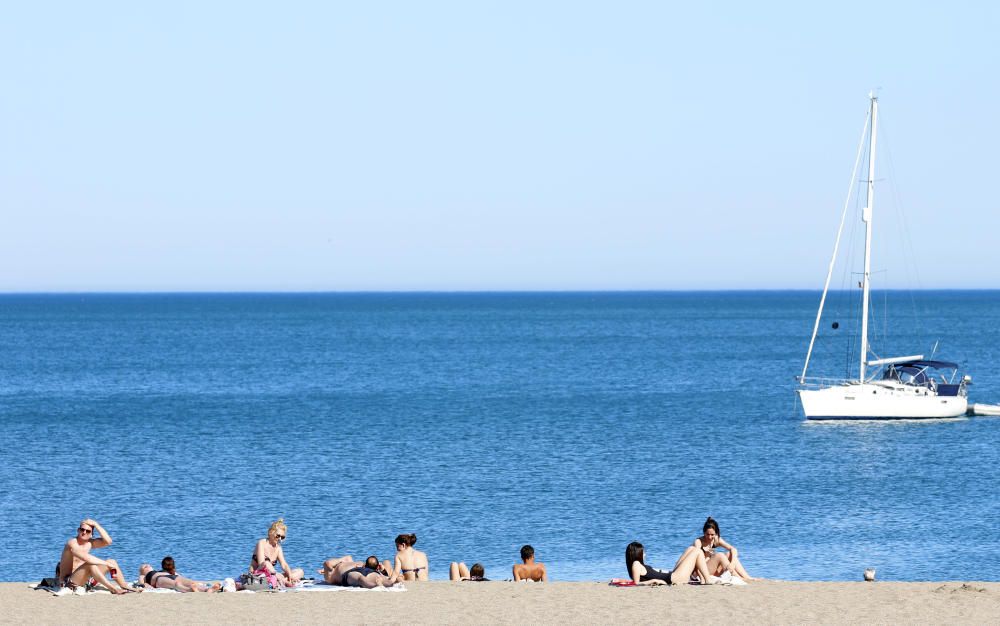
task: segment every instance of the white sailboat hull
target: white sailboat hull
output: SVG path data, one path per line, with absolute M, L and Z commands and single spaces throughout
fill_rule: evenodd
M 942 396 L 927 388 L 887 383 L 864 383 L 852 382 L 841 385 L 816 389 L 801 389 L 798 392 L 806 418 L 813 420 L 878 419 L 936 419 L 951 418 L 965 415 L 968 407 L 967 397 L 963 395 Z

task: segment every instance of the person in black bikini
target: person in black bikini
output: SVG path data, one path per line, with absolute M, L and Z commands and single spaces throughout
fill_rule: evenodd
M 268 530 L 267 537 L 258 541 L 251 558 L 250 569 L 252 573 L 266 576 L 272 587 L 281 588 L 288 586 L 293 586 L 305 577 L 302 568 L 291 568 L 285 559 L 281 544 L 287 536 L 287 528 L 282 518 L 271 524 Z M 281 572 L 276 569 L 280 566 Z
M 219 583 L 207 583 L 192 580 L 175 572 L 173 558 L 168 556 L 162 560 L 161 565 L 163 569 L 158 571 L 148 564 L 141 565 L 139 570 L 140 580 L 146 587 L 162 589 L 170 589 L 180 592 L 218 592 L 221 588 Z
M 704 556 L 700 551 L 690 550 L 683 555 L 673 570 L 668 572 L 656 569 L 644 563 L 644 546 L 638 542 L 632 542 L 627 546 L 625 556 L 627 570 L 633 583 L 637 585 L 665 585 L 680 584 L 688 581 L 691 575 L 696 569 L 703 580 L 711 581 Z

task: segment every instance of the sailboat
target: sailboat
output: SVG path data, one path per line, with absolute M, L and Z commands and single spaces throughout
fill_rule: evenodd
M 825 304 L 847 212 L 846 204 L 801 376 L 797 377 L 801 387 L 797 391 L 805 415 L 809 420 L 892 419 L 943 419 L 965 415 L 968 407 L 967 386 L 972 381 L 968 375 L 959 378 L 957 363 L 926 358 L 923 354 L 878 359 L 871 351 L 869 337 L 869 321 L 872 233 L 872 220 L 874 201 L 875 163 L 878 116 L 878 99 L 872 92 L 869 96 L 870 106 L 862 137 L 862 146 L 866 132 L 869 144 L 868 155 L 867 201 L 860 215 L 865 231 L 864 264 L 862 281 L 860 346 L 857 378 L 842 380 L 808 378 L 807 373 Z M 859 157 L 855 164 L 855 178 L 861 151 L 859 146 Z

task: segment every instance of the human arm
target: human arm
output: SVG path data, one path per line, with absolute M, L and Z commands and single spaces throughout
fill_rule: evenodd
M 735 567 L 734 562 L 739 553 L 736 548 L 724 540 L 723 538 L 719 537 L 715 543 L 729 552 L 729 564 L 728 571 L 735 574 Z
M 402 575 L 402 562 L 398 552 L 395 557 L 394 560 L 393 572 L 398 575 Z
M 514 564 L 512 568 L 512 572 L 514 581 L 518 582 L 522 580 L 520 564 Z
M 540 564 L 541 568 L 541 572 L 542 572 L 540 581 L 543 582 L 548 582 L 548 579 L 547 570 L 544 565 L 545 564 Z
M 106 561 L 94 555 L 87 549 L 82 545 L 79 544 L 76 539 L 72 539 L 67 542 L 66 546 L 69 550 L 74 558 L 88 564 L 99 565 L 105 565 Z M 67 573 L 62 573 L 63 576 L 67 576 Z
M 303 570 L 298 568 L 292 568 L 287 562 L 284 555 L 282 546 L 278 546 L 276 558 L 282 567 L 283 574 L 287 580 L 288 584 L 293 585 L 301 580 L 304 576 Z
M 88 518 L 83 521 L 82 524 L 89 525 L 93 530 L 91 543 L 93 548 L 102 548 L 112 544 L 112 539 L 107 531 L 95 520 Z M 99 533 L 101 538 L 93 538 L 95 533 Z
M 256 569 L 262 568 L 266 571 L 272 574 L 277 574 L 276 570 L 270 558 L 266 556 L 266 552 L 265 547 L 267 542 L 264 538 L 258 541 L 254 554 L 255 555 Z
M 284 557 L 282 547 L 279 545 L 276 552 L 276 562 L 281 565 L 283 573 L 286 577 L 290 577 L 291 568 L 288 564 Z

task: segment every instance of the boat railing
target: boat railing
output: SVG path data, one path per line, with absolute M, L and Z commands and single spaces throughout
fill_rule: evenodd
M 796 379 L 801 386 L 810 388 L 815 387 L 825 387 L 841 385 L 847 385 L 858 381 L 842 378 L 824 377 L 808 376 L 804 377 L 800 376 L 796 376 Z

